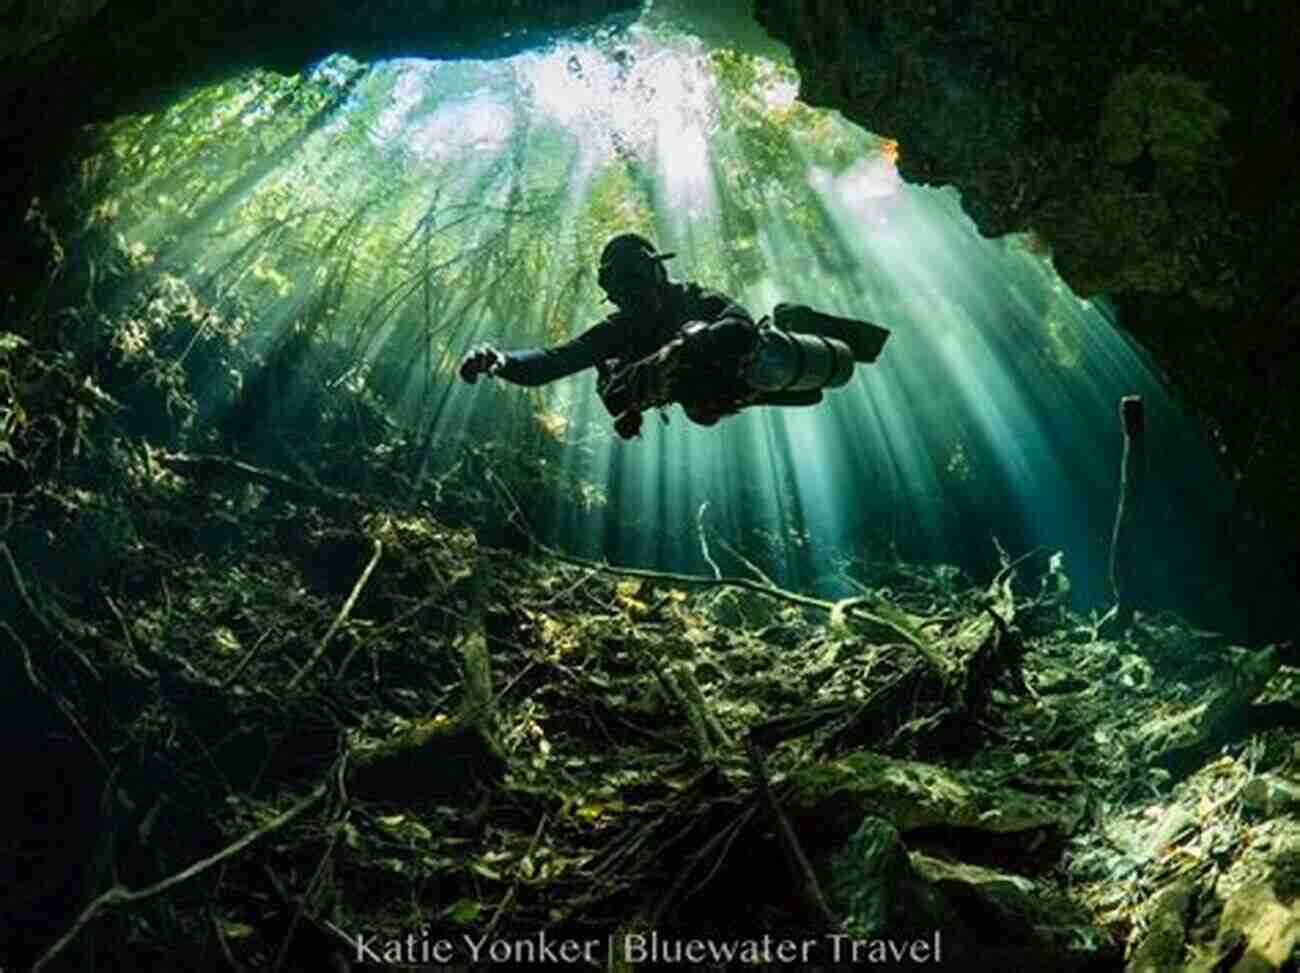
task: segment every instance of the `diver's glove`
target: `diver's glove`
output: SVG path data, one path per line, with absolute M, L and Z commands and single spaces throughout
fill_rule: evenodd
M 459 374 L 462 380 L 472 384 L 476 382 L 479 375 L 483 373 L 492 374 L 505 364 L 506 360 L 505 355 L 488 344 L 481 344 L 470 350 L 463 358 L 459 367 Z
M 614 427 L 618 435 L 625 440 L 639 437 L 642 424 L 642 413 L 637 410 L 630 410 L 623 413 L 615 420 Z
M 684 411 L 689 419 L 698 425 L 709 426 L 715 425 L 721 418 L 738 414 L 746 403 L 730 397 L 715 397 L 706 399 L 698 399 L 681 402 Z

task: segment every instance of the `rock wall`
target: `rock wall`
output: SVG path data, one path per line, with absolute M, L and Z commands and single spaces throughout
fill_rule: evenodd
M 0 0 L 0 95 L 73 48 L 82 29 L 106 4 L 109 0 L 51 0 L 45 3 L 32 3 L 25 0 Z
M 801 99 L 838 110 L 867 129 L 900 141 L 900 171 L 909 181 L 956 185 L 967 210 L 988 236 L 1030 229 L 1051 247 L 1057 269 L 1077 293 L 1109 295 L 1120 311 L 1121 323 L 1147 347 L 1212 435 L 1250 515 L 1283 531 L 1300 551 L 1300 438 L 1297 427 L 1300 348 L 1300 7 L 1292 0 L 1101 0 L 1085 4 L 1064 0 L 756 0 L 756 18 L 791 48 L 802 78 Z

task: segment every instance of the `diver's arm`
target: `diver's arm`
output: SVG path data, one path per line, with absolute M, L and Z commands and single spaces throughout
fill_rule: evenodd
M 494 375 L 512 383 L 524 386 L 539 386 L 564 377 L 596 364 L 597 358 L 592 356 L 585 347 L 573 341 L 553 348 L 533 348 L 521 349 L 505 353 L 503 363 L 494 371 Z
M 539 386 L 593 366 L 604 359 L 616 356 L 620 343 L 617 326 L 607 319 L 566 343 L 550 348 L 529 348 L 503 352 L 488 348 L 496 356 L 488 366 L 470 370 L 472 376 L 484 372 L 518 385 Z M 462 377 L 469 381 L 474 380 L 466 374 L 466 367 L 472 360 L 467 356 L 461 370 Z

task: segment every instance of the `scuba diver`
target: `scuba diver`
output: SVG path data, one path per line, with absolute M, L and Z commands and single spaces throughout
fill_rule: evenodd
M 503 352 L 488 344 L 480 345 L 467 352 L 459 367 L 460 378 L 473 384 L 482 373 L 524 386 L 542 385 L 592 366 L 598 370 L 597 390 L 621 438 L 638 437 L 644 411 L 678 402 L 692 421 L 708 426 L 749 406 L 809 406 L 821 402 L 823 389 L 841 386 L 851 378 L 855 362 L 874 362 L 890 332 L 871 324 L 823 314 L 801 305 L 778 304 L 771 317 L 755 322 L 746 309 L 726 296 L 691 282 L 671 282 L 662 263 L 676 254 L 658 252 L 647 238 L 631 232 L 613 237 L 602 250 L 597 282 L 618 310 L 561 346 Z

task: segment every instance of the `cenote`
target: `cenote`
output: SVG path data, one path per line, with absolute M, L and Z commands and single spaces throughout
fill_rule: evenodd
M 1032 15 L 989 0 L 910 5 L 720 0 L 320 4 L 311 23 L 292 0 L 198 9 L 110 0 L 44 19 L 32 4 L 0 4 L 28 46 L 0 65 L 0 93 L 15 110 L 0 135 L 27 168 L 0 191 L 17 227 L 0 245 L 0 648 L 13 797 L 2 809 L 0 968 L 345 970 L 378 962 L 570 961 L 612 971 L 728 959 L 837 964 L 845 952 L 961 968 L 1186 973 L 1295 967 L 1256 916 L 1296 916 L 1294 550 L 1293 289 L 1286 220 L 1295 215 L 1293 59 L 1254 60 L 1281 2 L 1162 7 L 1159 45 L 1144 5 L 1035 4 Z M 706 425 L 680 401 L 644 408 L 639 435 L 619 435 L 593 368 L 533 387 L 467 371 L 467 356 L 563 347 L 613 312 L 606 244 L 627 232 L 649 240 L 670 279 L 719 291 L 760 321 L 784 303 L 888 330 L 883 350 L 813 405 L 749 405 Z M 1231 70 L 1212 37 L 1260 64 Z M 1142 428 L 1121 419 L 1140 400 Z
M 283 363 L 296 336 L 344 357 L 313 372 L 313 381 L 353 384 L 428 448 L 425 476 L 436 477 L 464 441 L 484 445 L 507 482 L 525 465 L 540 489 L 524 505 L 533 530 L 571 553 L 674 571 L 708 570 L 702 538 L 724 562 L 732 545 L 779 582 L 837 597 L 850 593 L 865 564 L 899 558 L 953 564 L 974 578 L 992 574 L 1002 557 L 1062 552 L 1077 608 L 1104 607 L 1122 438 L 1115 407 L 1124 394 L 1143 397 L 1152 441 L 1142 522 L 1144 600 L 1151 609 L 1210 606 L 1222 625 L 1226 577 L 1214 577 L 1231 509 L 1209 443 L 1172 397 L 1166 380 L 1116 322 L 1103 298 L 1079 299 L 1055 274 L 1049 249 L 1030 232 L 985 240 L 965 214 L 955 188 L 904 183 L 895 162 L 907 147 L 798 100 L 799 79 L 780 45 L 710 23 L 694 24 L 688 11 L 654 10 L 494 59 L 357 61 L 338 54 L 293 77 L 255 69 L 188 92 L 166 107 L 103 124 L 70 192 L 116 281 L 108 300 L 126 315 L 120 346 L 181 290 L 213 315 L 178 362 L 196 372 L 197 422 L 236 423 L 250 456 L 280 455 L 301 373 L 286 392 L 250 397 L 258 372 L 207 361 L 232 355 Z M 552 345 L 573 336 L 611 311 L 595 279 L 595 260 L 607 238 L 636 230 L 677 255 L 669 274 L 730 294 L 759 318 L 782 300 L 880 324 L 893 333 L 884 356 L 815 408 L 753 408 L 712 428 L 699 428 L 671 408 L 630 443 L 615 438 L 589 372 L 536 390 L 454 382 L 454 362 L 481 340 L 506 348 Z M 267 425 L 258 408 L 282 417 Z

